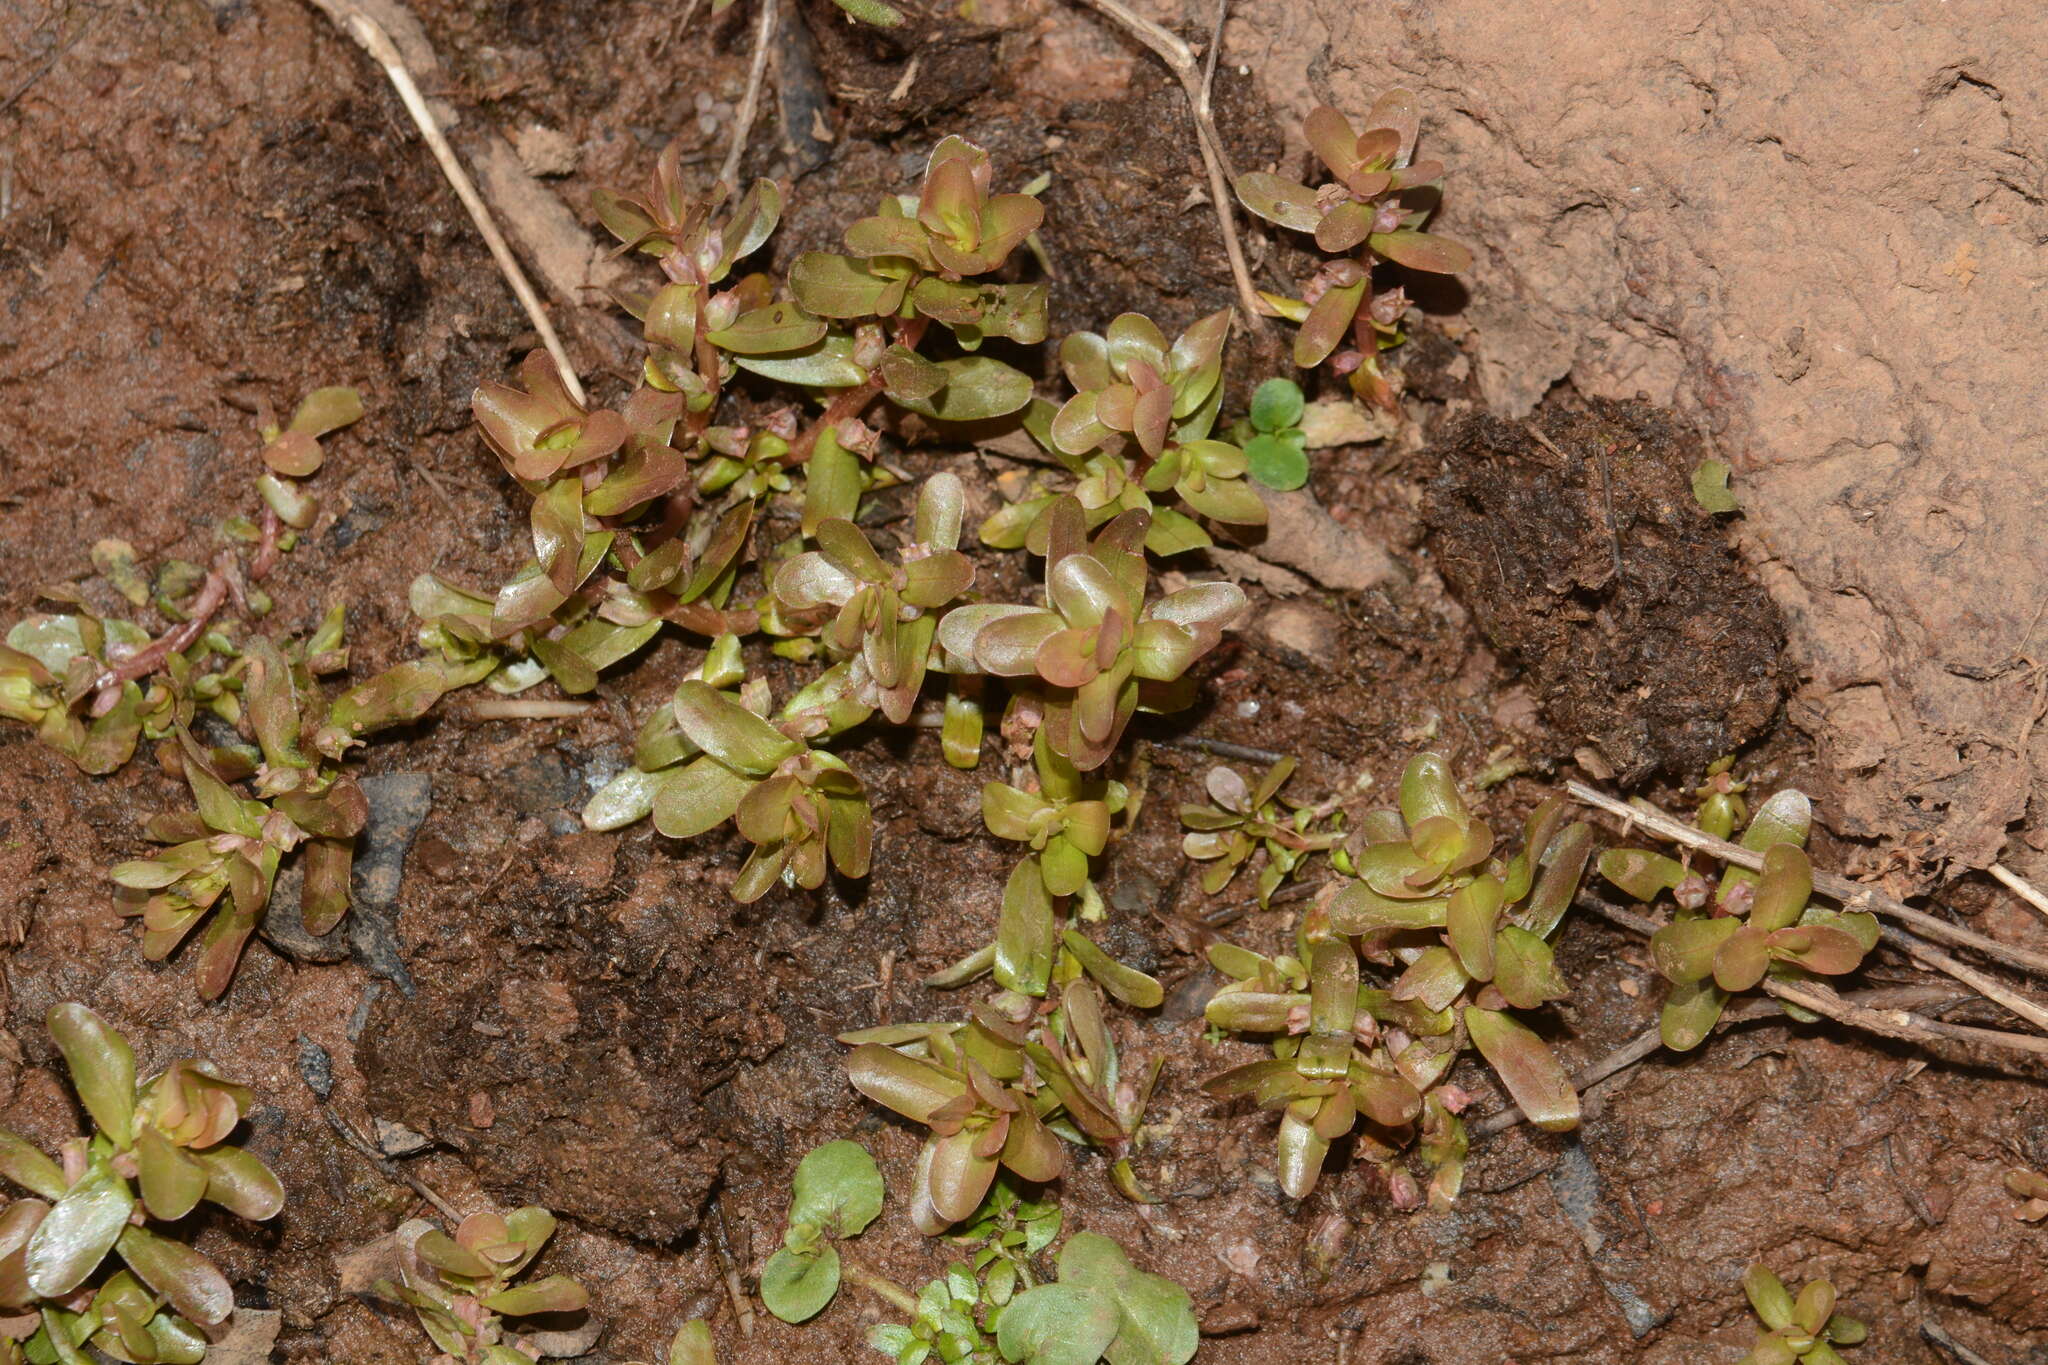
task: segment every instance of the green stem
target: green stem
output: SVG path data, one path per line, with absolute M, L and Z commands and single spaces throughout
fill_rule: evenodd
M 885 1300 L 902 1312 L 915 1318 L 918 1308 L 917 1299 L 901 1286 L 886 1278 L 868 1271 L 842 1257 L 841 1270 L 843 1276 Z

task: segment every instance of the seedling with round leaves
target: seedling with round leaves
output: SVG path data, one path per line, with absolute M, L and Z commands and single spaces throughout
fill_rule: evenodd
M 799 1162 L 792 1183 L 792 1199 L 783 1246 L 772 1255 L 762 1270 L 759 1289 L 767 1309 L 786 1322 L 801 1323 L 816 1315 L 834 1298 L 840 1282 L 840 1257 L 833 1241 L 857 1236 L 880 1212 L 886 1191 L 873 1158 L 859 1144 L 841 1140 L 816 1147 Z
M 360 394 L 353 387 L 338 386 L 316 389 L 301 400 L 288 423 L 279 424 L 266 401 L 259 410 L 258 425 L 264 444 L 259 455 L 267 470 L 256 479 L 257 490 L 265 506 L 266 516 L 297 532 L 309 528 L 318 510 L 318 501 L 297 482 L 317 472 L 325 460 L 320 438 L 360 420 L 364 412 Z M 261 532 L 264 545 L 275 544 L 281 530 L 273 523 Z
M 1029 1289 L 1038 1282 L 1031 1260 L 1058 1238 L 1064 1218 L 1052 1198 L 1027 1198 L 1009 1175 L 1000 1173 L 976 1215 L 952 1237 L 955 1242 L 979 1246 L 971 1260 L 971 1270 L 981 1278 L 981 1297 L 996 1309 L 1007 1305 L 1018 1289 Z
M 718 1365 L 718 1359 L 709 1325 L 704 1319 L 693 1319 L 678 1329 L 668 1346 L 659 1365 Z M 629 1365 L 647 1365 L 647 1362 L 629 1362 Z
M 94 1131 L 64 1143 L 55 1161 L 15 1134 L 0 1131 L 0 1173 L 32 1193 L 0 1212 L 0 1307 L 38 1315 L 24 1326 L 30 1359 L 79 1362 L 86 1343 L 118 1359 L 179 1365 L 204 1358 L 207 1330 L 223 1324 L 235 1308 L 231 1286 L 206 1257 L 150 1225 L 175 1223 L 206 1201 L 258 1222 L 276 1216 L 285 1201 L 280 1182 L 258 1157 L 227 1141 L 252 1102 L 247 1088 L 221 1077 L 207 1063 L 181 1060 L 150 1078 L 138 1080 L 133 1050 L 117 1030 L 83 1004 L 65 1003 L 51 1009 L 45 1023 L 64 1058 Z M 111 1252 L 125 1265 L 92 1289 L 87 1285 Z
M 1309 472 L 1305 433 L 1300 424 L 1307 407 L 1301 387 L 1290 379 L 1276 377 L 1265 380 L 1255 389 L 1242 433 L 1232 432 L 1240 440 L 1247 462 L 1247 475 L 1255 482 L 1280 492 L 1304 486 Z
M 994 1342 L 984 1332 L 982 1318 L 989 1308 L 986 1289 L 970 1266 L 956 1262 L 946 1266 L 941 1276 L 927 1283 L 914 1297 L 904 1293 L 898 1308 L 912 1316 L 909 1323 L 881 1323 L 868 1328 L 866 1344 L 901 1365 L 922 1365 L 934 1359 L 953 1365 L 993 1365 L 1000 1359 Z
M 1420 116 L 1412 92 L 1396 88 L 1379 97 L 1361 134 L 1335 109 L 1320 105 L 1304 120 L 1303 136 L 1333 178 L 1316 189 L 1273 174 L 1256 172 L 1238 176 L 1233 187 L 1244 208 L 1276 225 L 1313 236 L 1318 249 L 1334 257 L 1307 282 L 1300 299 L 1262 292 L 1261 298 L 1280 315 L 1300 324 L 1293 351 L 1295 365 L 1308 370 L 1335 356 L 1339 373 L 1349 373 L 1352 390 L 1368 402 L 1391 408 L 1394 393 L 1379 368 L 1377 353 L 1401 341 L 1400 323 L 1409 305 L 1400 288 L 1373 292 L 1373 267 L 1382 260 L 1425 273 L 1456 274 L 1471 269 L 1472 255 L 1462 244 L 1422 230 L 1440 200 L 1443 166 L 1436 161 L 1413 161 Z
M 1646 904 L 1669 892 L 1678 906 L 1675 919 L 1652 935 L 1651 948 L 1657 969 L 1672 985 L 1660 1018 L 1663 1041 L 1679 1052 L 1696 1047 L 1711 1033 L 1731 996 L 1754 988 L 1765 979 L 1796 980 L 1853 973 L 1879 941 L 1877 920 L 1866 912 L 1837 912 L 1810 903 L 1814 873 L 1803 847 L 1811 825 L 1811 801 L 1797 789 L 1784 789 L 1758 806 L 1739 842 L 1764 858 L 1761 874 L 1730 865 L 1715 888 L 1681 861 L 1648 850 L 1621 848 L 1604 851 L 1597 864 L 1603 878 Z M 1811 1014 L 1785 1003 L 1787 1012 L 1810 1022 Z
M 1188 1291 L 1167 1278 L 1135 1267 L 1120 1245 L 1099 1233 L 1076 1233 L 1059 1252 L 1057 1280 L 1024 1291 L 1003 1309 L 995 1325 L 1003 1360 L 1027 1365 L 1092 1365 L 1104 1359 L 1113 1364 L 1182 1365 L 1193 1357 L 1200 1343 L 1198 1325 Z
M 1120 514 L 1089 540 L 1082 508 L 1072 497 L 1061 497 L 1049 508 L 1045 605 L 974 604 L 953 609 L 939 625 L 939 642 L 961 668 L 1036 682 L 1050 747 L 1085 773 L 1106 763 L 1141 701 L 1144 684 L 1153 684 L 1152 709 L 1167 709 L 1176 699 L 1158 688 L 1181 680 L 1193 663 L 1220 643 L 1223 630 L 1239 618 L 1248 603 L 1241 588 L 1226 582 L 1199 583 L 1146 603 L 1148 572 L 1143 546 L 1150 518 L 1143 511 Z
M 1761 1264 L 1754 1264 L 1744 1273 L 1743 1288 L 1764 1329 L 1738 1365 L 1845 1365 L 1835 1347 L 1857 1345 L 1865 1340 L 1869 1330 L 1861 1320 L 1836 1312 L 1836 1288 L 1826 1279 L 1810 1281 L 1795 1299 L 1777 1275 Z
M 798 611 L 829 607 L 837 610 L 822 638 L 835 652 L 853 656 L 852 695 L 899 725 L 908 721 L 923 684 L 933 647 L 938 612 L 970 588 L 975 574 L 971 563 L 957 550 L 966 493 L 957 476 L 944 472 L 928 478 L 919 491 L 911 540 L 900 549 L 893 565 L 885 561 L 857 525 L 833 516 L 821 520 L 812 534 L 819 547 L 787 561 L 774 573 L 774 592 L 783 605 Z
M 556 1229 L 556 1219 L 547 1209 L 529 1205 L 504 1216 L 490 1211 L 465 1217 L 452 1237 L 425 1220 L 414 1219 L 399 1227 L 395 1238 L 400 1280 L 377 1282 L 379 1296 L 411 1307 L 431 1341 L 447 1360 L 468 1365 L 533 1365 L 546 1354 L 545 1339 L 520 1326 L 516 1320 L 584 1311 L 590 1299 L 585 1287 L 560 1273 L 519 1282 Z
M 1316 831 L 1318 811 L 1313 808 L 1284 809 L 1279 793 L 1296 768 L 1295 759 L 1284 758 L 1270 767 L 1254 788 L 1236 770 L 1219 765 L 1209 770 L 1204 783 L 1213 805 L 1185 804 L 1179 812 L 1180 823 L 1190 831 L 1182 840 L 1183 852 L 1192 859 L 1209 863 L 1200 880 L 1204 892 L 1213 896 L 1227 887 L 1254 852 L 1263 849 L 1265 857 L 1257 878 L 1257 897 L 1262 908 L 1313 852 L 1330 848 L 1342 840 L 1342 830 Z

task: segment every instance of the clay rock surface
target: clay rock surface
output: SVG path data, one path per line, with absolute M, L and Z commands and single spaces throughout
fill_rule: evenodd
M 2048 833 L 2048 735 L 2038 728 L 2048 636 L 2048 420 L 2038 352 L 2048 328 L 2043 69 L 2048 67 L 2048 11 L 2025 0 L 1877 5 L 1798 0 L 1758 8 L 1719 0 L 1624 0 L 1503 5 L 1484 0 L 1361 5 L 1345 0 L 1241 0 L 1232 7 L 1225 60 L 1250 67 L 1293 121 L 1319 100 L 1356 113 L 1394 83 L 1422 96 L 1425 148 L 1451 167 L 1442 227 L 1479 251 L 1462 318 L 1473 326 L 1482 394 L 1500 416 L 1524 414 L 1560 380 L 1604 397 L 1644 394 L 1695 419 L 1735 470 L 1745 544 L 1789 619 L 1801 685 L 1792 709 L 1838 780 L 1825 809 L 1843 833 L 1903 841 L 1931 863 L 1987 864 L 2022 820 L 2036 844 L 2005 849 L 2006 861 L 2037 868 Z

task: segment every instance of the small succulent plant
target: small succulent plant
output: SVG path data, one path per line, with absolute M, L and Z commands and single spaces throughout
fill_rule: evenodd
M 949 1365 L 992 1365 L 1001 1358 L 983 1328 L 982 1319 L 988 1308 L 986 1290 L 969 1266 L 957 1262 L 946 1266 L 941 1276 L 927 1283 L 916 1295 L 897 1307 L 911 1316 L 910 1323 L 880 1323 L 868 1329 L 867 1345 L 901 1365 L 921 1365 L 935 1358 Z
M 1358 824 L 1346 859 L 1359 875 L 1301 928 L 1297 955 L 1273 960 L 1230 945 L 1212 947 L 1211 960 L 1231 981 L 1210 1000 L 1205 1017 L 1220 1029 L 1278 1035 L 1273 1057 L 1211 1077 L 1204 1088 L 1218 1097 L 1247 1096 L 1282 1113 L 1278 1144 L 1280 1186 L 1297 1199 L 1313 1189 L 1330 1144 L 1365 1120 L 1354 1147 L 1384 1171 L 1398 1203 L 1420 1202 L 1411 1178 L 1395 1164 L 1402 1149 L 1416 1142 L 1432 1171 L 1430 1195 L 1439 1204 L 1455 1199 L 1462 1176 L 1464 1091 L 1445 1083 L 1463 1045 L 1471 1043 L 1532 1122 L 1550 1130 L 1569 1130 L 1579 1122 L 1579 1101 L 1562 1066 L 1541 1037 L 1513 1015 L 1566 995 L 1548 945 L 1575 891 L 1591 848 L 1590 826 L 1564 823 L 1561 799 L 1544 801 L 1526 823 L 1524 847 L 1512 860 L 1496 856 L 1493 834 L 1469 812 L 1442 756 L 1424 752 L 1409 763 L 1401 780 L 1399 809 L 1369 812 Z M 1387 989 L 1360 984 L 1360 953 L 1401 971 Z
M 1113 1184 L 1129 1198 L 1145 1198 L 1127 1160 L 1160 1068 L 1156 1062 L 1141 1078 L 1126 1074 L 1103 1015 L 1103 999 L 1094 982 L 1098 972 L 1112 969 L 1148 983 L 1158 1004 L 1157 982 L 1113 963 L 1081 935 L 1068 931 L 1067 946 L 1085 950 L 1086 977 L 1071 952 L 1061 954 L 1067 972 L 1057 1007 L 1040 1011 L 1027 999 L 1008 1016 L 994 1007 L 979 1007 L 967 1023 L 895 1025 L 843 1034 L 839 1040 L 854 1047 L 846 1062 L 850 1081 L 861 1094 L 932 1131 L 919 1157 L 912 1201 L 913 1223 L 928 1235 L 937 1235 L 973 1216 L 1003 1169 L 1029 1183 L 1045 1183 L 1066 1169 L 1061 1139 L 1100 1148 L 1111 1160 Z
M 785 1244 L 772 1255 L 761 1272 L 760 1292 L 767 1309 L 786 1322 L 798 1323 L 817 1315 L 835 1296 L 841 1279 L 840 1258 L 833 1241 L 858 1235 L 880 1213 L 885 1195 L 884 1183 L 872 1156 L 858 1144 L 842 1140 L 824 1144 L 807 1153 L 795 1170 Z
M 280 425 L 267 407 L 259 414 L 258 424 L 264 445 L 259 455 L 267 470 L 255 480 L 268 516 L 297 532 L 308 528 L 317 514 L 318 502 L 297 482 L 317 472 L 325 460 L 320 438 L 360 420 L 364 410 L 359 392 L 353 388 L 337 386 L 314 390 L 301 401 L 289 422 Z M 272 552 L 280 532 L 274 524 L 260 531 L 259 565 Z
M 893 565 L 885 562 L 859 528 L 843 518 L 821 519 L 813 534 L 820 548 L 786 561 L 773 577 L 776 596 L 789 609 L 837 608 L 837 614 L 825 631 L 826 644 L 842 655 L 855 655 L 852 694 L 899 725 L 908 721 L 926 674 L 939 612 L 973 585 L 974 567 L 957 549 L 965 494 L 958 478 L 943 472 L 928 479 L 920 490 L 912 535 Z
M 377 1291 L 385 1299 L 410 1306 L 446 1365 L 533 1365 L 550 1351 L 514 1320 L 582 1311 L 590 1301 L 585 1287 L 558 1273 L 521 1283 L 520 1279 L 555 1231 L 556 1220 L 548 1210 L 530 1205 L 503 1216 L 489 1211 L 465 1217 L 452 1237 L 425 1220 L 409 1220 L 396 1234 L 400 1280 L 378 1282 Z
M 1677 904 L 1677 917 L 1651 937 L 1655 966 L 1672 986 L 1661 1016 L 1662 1039 L 1675 1051 L 1698 1047 L 1719 1020 L 1730 996 L 1753 988 L 1767 976 L 1794 980 L 1815 975 L 1838 976 L 1855 971 L 1878 942 L 1878 923 L 1869 913 L 1833 911 L 1810 905 L 1813 871 L 1803 848 L 1811 823 L 1811 801 L 1795 788 L 1779 791 L 1755 809 L 1739 842 L 1764 858 L 1762 874 L 1731 865 L 1716 888 L 1677 859 L 1645 849 L 1620 848 L 1603 851 L 1597 863 L 1602 877 L 1636 899 L 1649 904 L 1668 892 Z M 1704 827 L 1729 831 L 1742 811 L 1739 795 L 1710 780 L 1699 819 Z M 1788 1004 L 1786 1010 L 1810 1021 L 1811 1016 Z
M 204 1201 L 260 1222 L 278 1214 L 285 1195 L 275 1175 L 253 1154 L 226 1141 L 250 1106 L 251 1092 L 200 1062 L 180 1060 L 153 1077 L 138 1081 L 133 1051 L 119 1032 L 83 1004 L 65 1003 L 51 1009 L 46 1024 L 66 1062 L 94 1131 L 66 1142 L 55 1162 L 15 1134 L 0 1131 L 0 1173 L 32 1194 L 0 1211 L 0 1305 L 14 1314 L 1 1329 L 35 1361 L 83 1362 L 88 1345 L 124 1361 L 185 1365 L 205 1358 L 208 1330 L 225 1323 L 235 1309 L 231 1285 L 206 1257 L 152 1224 L 173 1225 Z M 125 1267 L 91 1283 L 111 1252 Z
M 1744 1273 L 1743 1288 L 1764 1329 L 1739 1365 L 1845 1365 L 1835 1347 L 1860 1344 L 1869 1332 L 1863 1321 L 1835 1311 L 1837 1294 L 1832 1283 L 1824 1278 L 1807 1283 L 1795 1299 L 1777 1275 L 1761 1264 L 1754 1264 Z
M 1256 850 L 1263 849 L 1265 857 L 1256 881 L 1260 906 L 1317 850 L 1330 848 L 1342 840 L 1341 829 L 1317 831 L 1318 810 L 1309 807 L 1283 810 L 1279 793 L 1295 769 L 1295 760 L 1286 757 L 1269 768 L 1254 788 L 1236 770 L 1219 765 L 1209 770 L 1204 783 L 1213 805 L 1183 805 L 1179 822 L 1190 831 L 1183 839 L 1183 850 L 1187 857 L 1210 864 L 1201 877 L 1202 889 L 1211 896 L 1225 889 Z
M 1307 282 L 1300 299 L 1262 293 L 1265 302 L 1282 316 L 1300 324 L 1292 355 L 1297 366 L 1311 369 L 1335 355 L 1339 373 L 1348 373 L 1353 391 L 1374 405 L 1391 406 L 1394 395 L 1377 362 L 1378 352 L 1399 342 L 1408 300 L 1399 288 L 1373 292 L 1373 267 L 1383 260 L 1426 273 L 1456 274 L 1471 269 L 1471 252 L 1459 243 L 1422 230 L 1440 199 L 1443 166 L 1435 161 L 1413 161 L 1420 118 L 1412 92 L 1396 88 L 1379 97 L 1361 134 L 1336 110 L 1323 105 L 1310 112 L 1302 129 L 1308 145 L 1333 178 L 1317 189 L 1259 171 L 1238 176 L 1233 189 L 1246 209 L 1279 226 L 1312 235 L 1318 248 L 1333 258 Z
M 1306 448 L 1306 434 L 1301 425 L 1307 407 L 1301 387 L 1292 380 L 1277 377 L 1264 380 L 1254 392 L 1246 421 L 1248 431 L 1242 441 L 1249 478 L 1268 488 L 1280 491 L 1296 490 L 1305 484 L 1309 470 Z
M 1143 684 L 1171 684 L 1221 641 L 1222 632 L 1241 615 L 1247 603 L 1242 589 L 1226 581 L 1193 585 L 1148 603 L 1144 600 L 1148 571 L 1143 549 L 1149 518 L 1145 512 L 1121 513 L 1089 540 L 1082 506 L 1070 496 L 1057 499 L 1049 509 L 1045 606 L 977 604 L 955 608 L 939 624 L 939 642 L 962 666 L 1004 677 L 1035 680 L 1042 697 L 1042 721 L 1052 748 L 1084 772 L 1100 767 L 1111 755 L 1142 698 Z M 1171 706 L 1171 698 L 1158 698 L 1154 707 Z

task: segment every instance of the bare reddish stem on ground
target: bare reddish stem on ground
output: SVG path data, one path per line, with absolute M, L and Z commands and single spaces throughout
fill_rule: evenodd
M 121 686 L 127 682 L 141 679 L 159 669 L 170 654 L 187 649 L 200 638 L 225 600 L 228 592 L 231 552 L 221 551 L 191 605 L 189 619 L 149 644 L 104 669 L 92 684 L 96 693 L 91 710 L 94 716 L 103 715 L 117 703 Z

